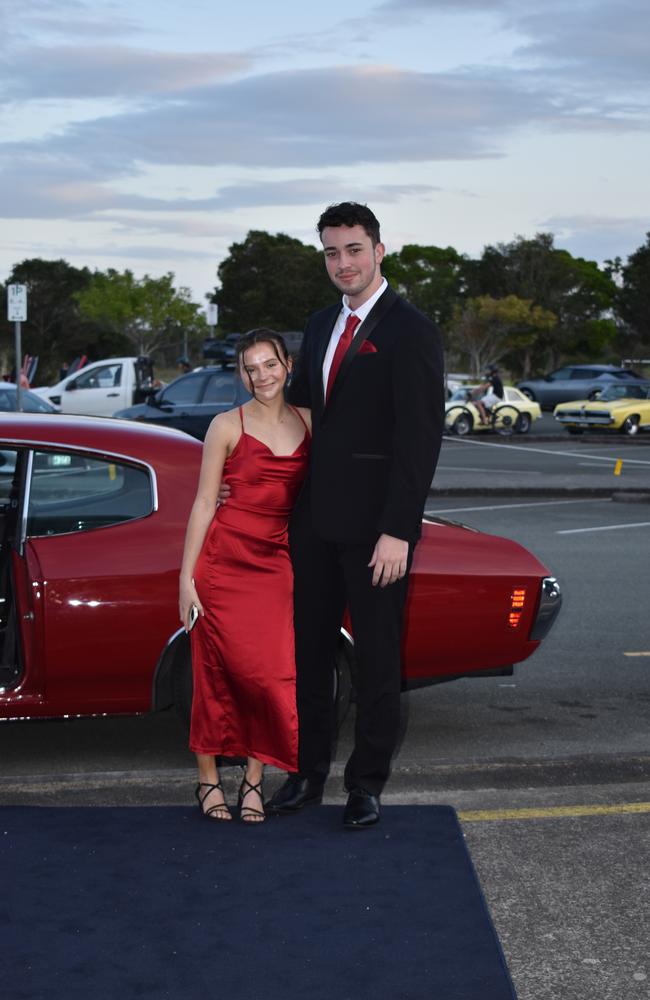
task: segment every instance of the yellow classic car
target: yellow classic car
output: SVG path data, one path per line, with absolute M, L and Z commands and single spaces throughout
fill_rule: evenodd
M 625 384 L 611 384 L 601 391 L 596 399 L 586 399 L 558 404 L 554 410 L 554 417 L 573 435 L 580 434 L 589 429 L 612 429 L 631 436 L 636 435 L 641 429 L 650 429 L 650 381 Z
M 541 417 L 541 409 L 538 403 L 529 399 L 521 390 L 512 386 L 504 386 L 504 399 L 492 407 L 488 413 L 488 423 L 482 425 L 479 411 L 472 396 L 478 386 L 463 386 L 455 391 L 445 405 L 445 431 L 462 437 L 474 431 L 491 430 L 505 436 L 515 433 L 522 434 L 528 433 L 533 422 Z

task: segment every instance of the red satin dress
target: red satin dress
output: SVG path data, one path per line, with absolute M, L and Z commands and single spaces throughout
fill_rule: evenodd
M 228 502 L 218 507 L 195 566 L 194 581 L 205 613 L 191 632 L 194 689 L 190 733 L 190 749 L 197 753 L 254 758 L 289 771 L 298 771 L 298 739 L 293 612 L 293 575 L 288 546 L 288 520 L 306 474 L 311 440 L 307 426 L 303 440 L 291 455 L 275 455 L 265 444 L 245 432 L 241 407 L 242 433 L 224 467 L 224 479 L 232 490 Z

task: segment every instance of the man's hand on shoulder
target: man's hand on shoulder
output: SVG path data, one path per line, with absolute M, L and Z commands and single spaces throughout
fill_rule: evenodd
M 408 556 L 408 541 L 386 534 L 381 534 L 375 546 L 369 567 L 373 569 L 372 585 L 384 587 L 397 581 L 406 575 Z

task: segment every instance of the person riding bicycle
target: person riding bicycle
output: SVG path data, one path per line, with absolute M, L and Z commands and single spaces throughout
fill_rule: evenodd
M 486 426 L 490 421 L 488 413 L 491 408 L 504 399 L 504 390 L 502 381 L 498 373 L 498 368 L 492 367 L 487 370 L 484 376 L 483 380 L 478 387 L 472 391 L 472 401 L 478 410 L 481 424 Z

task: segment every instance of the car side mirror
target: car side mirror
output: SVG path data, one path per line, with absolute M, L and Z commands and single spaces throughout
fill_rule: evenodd
M 545 377 L 544 375 L 544 381 L 547 382 L 552 382 L 553 380 L 551 376 L 550 375 L 546 375 Z
M 65 392 L 75 390 L 78 388 L 76 380 L 74 380 L 70 382 L 65 386 Z

